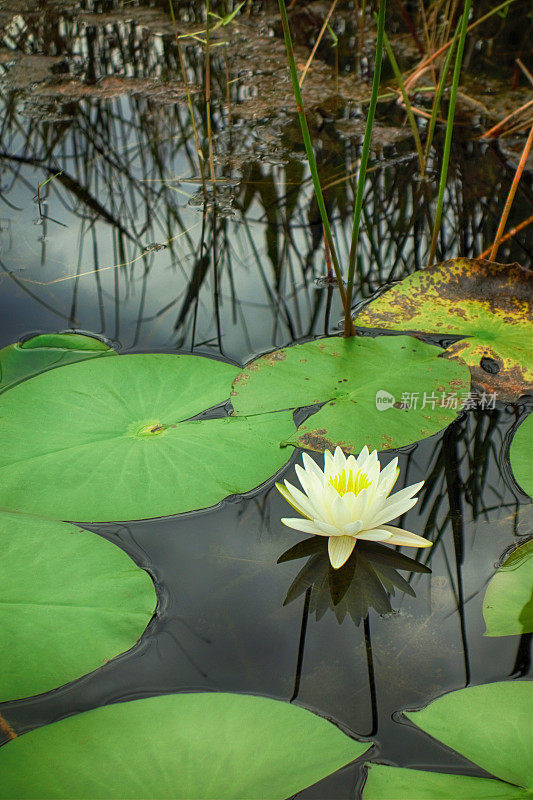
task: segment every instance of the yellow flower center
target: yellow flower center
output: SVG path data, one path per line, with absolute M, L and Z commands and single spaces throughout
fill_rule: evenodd
M 371 483 L 366 473 L 361 470 L 355 471 L 346 469 L 335 475 L 330 476 L 329 481 L 329 485 L 333 486 L 341 497 L 348 492 L 353 492 L 356 496 L 364 489 L 369 487 Z

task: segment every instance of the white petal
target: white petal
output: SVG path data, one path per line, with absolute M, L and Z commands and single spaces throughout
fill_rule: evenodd
M 373 529 L 364 531 L 358 534 L 356 538 L 359 539 L 369 541 L 390 541 L 392 537 L 391 533 L 383 529 Z
M 356 543 L 356 539 L 353 537 L 344 535 L 337 537 L 331 537 L 328 542 L 328 551 L 331 564 L 335 569 L 339 568 L 347 561 L 351 554 Z
M 313 474 L 319 479 L 321 483 L 323 482 L 324 474 L 323 472 L 313 459 L 306 453 L 303 453 L 302 458 L 305 470 L 309 473 Z
M 321 535 L 333 536 L 337 536 L 342 535 L 342 531 L 336 526 L 330 524 L 322 520 L 314 518 L 313 523 Z
M 361 491 L 355 498 L 355 502 L 352 508 L 352 518 L 355 520 L 360 520 L 364 523 L 368 503 L 370 498 L 370 494 L 368 488 Z
M 355 536 L 357 534 L 358 534 L 362 527 L 362 523 L 358 519 L 358 521 L 351 522 L 344 526 L 343 529 L 344 534 Z
M 346 492 L 342 498 L 346 512 L 348 516 L 346 523 L 351 522 L 358 520 L 358 517 L 356 513 L 357 509 L 357 499 L 356 495 L 352 492 Z
M 295 468 L 297 476 L 304 491 L 313 504 L 316 500 L 320 504 L 319 498 L 321 497 L 323 490 L 323 486 L 321 481 L 315 474 L 305 471 L 300 465 L 296 464 Z
M 399 475 L 399 471 L 397 466 L 398 462 L 398 458 L 396 457 L 381 471 L 378 482 L 379 491 L 388 495 L 396 482 Z
M 318 535 L 328 535 L 319 530 L 313 522 L 309 520 L 298 518 L 282 518 L 281 522 L 288 527 L 306 533 Z
M 405 499 L 409 499 L 420 490 L 424 483 L 422 480 L 421 482 L 411 485 L 392 495 L 388 499 L 389 502 L 393 502 L 395 503 L 403 501 Z
M 390 532 L 392 536 L 388 541 L 389 544 L 394 544 L 403 546 L 422 547 L 428 547 L 432 546 L 432 542 L 420 536 L 408 531 L 392 526 L 383 526 L 384 529 Z
M 345 500 L 346 495 L 342 496 L 337 495 L 333 500 L 331 507 L 331 514 L 333 521 L 333 523 L 341 529 L 353 519 L 350 515 L 351 505 L 351 498 L 349 497 Z
M 401 503 L 387 503 L 382 511 L 373 516 L 368 527 L 376 527 L 397 518 L 405 513 L 413 507 L 418 501 L 417 497 L 407 500 L 405 500 Z
M 379 460 L 377 450 L 373 450 L 373 451 L 369 453 L 368 462 L 368 466 L 373 467 L 377 464 L 379 467 Z
M 281 484 L 276 482 L 275 486 L 287 502 L 299 513 L 308 518 L 316 515 L 312 513 L 310 515 L 305 509 L 305 504 L 300 504 L 292 492 L 299 491 L 294 489 L 288 481 L 285 481 L 286 487 L 282 486 Z M 300 495 L 305 498 L 304 493 L 299 492 Z
M 369 456 L 369 451 L 367 446 L 365 445 L 361 451 L 357 459 L 357 463 L 358 469 L 364 469 L 366 463 Z
M 337 472 L 341 472 L 344 468 L 346 463 L 346 459 L 342 450 L 338 445 L 335 450 L 334 457 L 334 467 Z
M 335 488 L 329 485 L 324 488 L 321 498 L 322 502 L 320 508 L 321 510 L 320 517 L 331 524 L 335 524 L 335 520 L 331 511 L 333 503 L 338 494 Z
M 311 517 L 317 516 L 317 514 L 313 504 L 305 494 L 292 485 L 289 481 L 285 480 L 285 486 L 292 498 L 294 502 L 304 510 L 304 516 Z
M 380 473 L 380 465 L 378 461 L 374 463 L 367 463 L 365 470 L 368 479 L 370 483 L 377 486 L 378 481 Z
M 330 475 L 334 472 L 334 459 L 332 454 L 328 449 L 324 453 L 324 473 L 325 479 L 328 479 Z
M 350 472 L 350 470 L 354 472 L 354 474 L 356 473 L 358 469 L 357 464 L 357 460 L 353 455 L 349 455 L 346 461 L 346 470 Z

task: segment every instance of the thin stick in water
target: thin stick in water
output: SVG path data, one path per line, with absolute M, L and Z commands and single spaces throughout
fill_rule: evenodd
M 533 127 L 532 125 L 519 163 L 513 179 L 497 231 L 489 256 L 489 261 L 494 261 L 498 251 L 509 214 L 518 186 L 520 179 L 533 144 Z
M 533 223 L 533 214 L 514 227 L 503 236 L 501 238 L 499 242 L 500 245 L 512 238 L 519 232 Z M 477 257 L 480 259 L 484 259 L 491 253 L 492 245 L 486 249 Z

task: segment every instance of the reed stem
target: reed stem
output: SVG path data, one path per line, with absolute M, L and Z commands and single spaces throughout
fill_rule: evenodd
M 293 46 L 291 37 L 285 0 L 278 0 L 293 91 L 305 149 L 314 188 L 316 199 L 324 229 L 324 233 L 329 247 L 333 267 L 345 313 L 349 315 L 349 307 L 346 300 L 346 294 L 339 262 L 326 209 L 315 157 L 311 139 L 307 123 L 295 60 Z
M 174 31 L 179 60 L 182 77 L 185 86 L 187 101 L 192 127 L 195 146 L 198 158 L 199 166 L 204 198 L 207 198 L 207 189 L 204 171 L 204 157 L 200 146 L 198 133 L 195 120 L 191 93 L 187 75 L 185 63 L 181 47 L 173 4 L 173 0 L 169 0 L 169 5 Z
M 466 0 L 460 24 L 460 33 L 452 81 L 446 127 L 445 141 L 441 169 L 437 205 L 434 221 L 432 237 L 428 262 L 428 266 L 432 265 L 435 259 L 438 237 L 441 226 L 444 194 L 446 187 L 451 148 L 455 110 L 461 67 L 468 26 L 468 19 L 472 0 Z
M 216 181 L 214 165 L 213 145 L 212 140 L 211 115 L 211 88 L 210 65 L 210 0 L 205 0 L 206 14 L 206 23 L 205 56 L 206 60 L 205 67 L 205 89 L 206 117 L 210 174 L 213 192 L 216 192 Z
M 444 64 L 440 75 L 439 82 L 434 98 L 431 116 L 428 126 L 425 149 L 425 166 L 426 168 L 432 143 L 437 120 L 443 93 L 452 58 L 460 28 L 457 26 L 451 45 L 448 50 Z M 425 174 L 425 168 L 422 172 L 422 178 Z
M 514 176 L 500 221 L 496 235 L 490 253 L 489 258 L 490 262 L 495 260 L 509 214 L 518 186 L 525 165 L 533 144 L 533 127 L 532 125 L 519 163 Z
M 375 63 L 370 104 L 368 111 L 357 184 L 348 268 L 345 311 L 344 336 L 352 336 L 354 331 L 351 316 L 351 310 L 356 259 L 365 184 L 372 132 L 378 96 L 381 74 L 382 53 L 383 49 L 386 0 L 381 0 L 378 15 Z
M 425 158 L 418 128 L 415 117 L 413 113 L 409 96 L 403 80 L 401 72 L 386 33 L 384 31 L 384 42 L 388 57 L 392 67 L 396 79 L 399 85 L 406 111 L 408 119 L 413 135 L 418 156 L 421 174 L 425 174 Z

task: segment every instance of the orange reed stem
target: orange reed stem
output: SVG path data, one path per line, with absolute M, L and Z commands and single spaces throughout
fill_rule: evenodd
M 519 163 L 512 182 L 495 238 L 492 247 L 490 251 L 489 260 L 494 261 L 500 244 L 508 217 L 518 186 L 519 182 L 533 143 L 533 127 L 532 125 Z
M 499 244 L 502 244 L 510 239 L 533 222 L 533 214 L 514 227 L 503 236 L 501 238 Z M 487 257 L 491 251 L 492 245 L 491 245 L 482 252 L 478 257 L 479 259 L 483 259 Z

